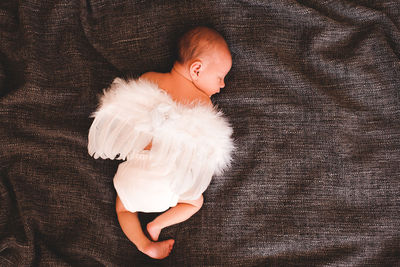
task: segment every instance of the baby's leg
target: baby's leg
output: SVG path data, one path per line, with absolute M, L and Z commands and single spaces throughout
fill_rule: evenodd
M 148 239 L 143 232 L 138 216 L 137 212 L 133 213 L 126 210 L 119 198 L 117 196 L 116 205 L 116 209 L 119 222 L 121 227 L 123 231 L 130 241 L 134 243 L 140 251 L 153 258 L 160 259 L 167 257 L 171 251 L 174 243 L 172 239 L 160 242 L 153 242 Z
M 157 217 L 151 222 L 147 225 L 147 229 L 151 237 L 155 241 L 157 241 L 160 233 L 163 228 L 182 222 L 188 219 L 200 209 L 203 203 L 203 195 L 199 199 L 192 201 L 187 201 L 179 203 L 174 207 L 171 208 Z

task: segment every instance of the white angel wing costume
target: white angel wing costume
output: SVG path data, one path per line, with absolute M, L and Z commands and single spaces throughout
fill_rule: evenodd
M 94 120 L 89 131 L 88 142 L 88 152 L 95 158 L 127 160 L 120 164 L 114 179 L 114 185 L 120 198 L 126 209 L 131 211 L 160 212 L 176 205 L 179 200 L 193 200 L 199 198 L 208 186 L 213 175 L 221 174 L 230 164 L 232 151 L 234 147 L 231 137 L 232 129 L 222 113 L 212 107 L 199 104 L 191 106 L 187 106 L 174 102 L 170 96 L 155 84 L 143 79 L 125 81 L 117 77 L 101 98 L 99 108 L 92 115 Z M 143 150 L 150 142 L 152 145 L 150 150 Z

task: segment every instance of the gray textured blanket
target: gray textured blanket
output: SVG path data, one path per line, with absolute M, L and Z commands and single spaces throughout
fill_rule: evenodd
M 23 1 L 1 0 L 0 8 L 0 266 L 314 266 L 399 266 L 400 255 L 400 1 L 293 1 L 289 0 L 259 1 L 193 1 L 27 0 Z M 114 209 L 115 192 L 111 182 L 119 161 L 95 160 L 87 154 L 87 135 L 91 120 L 88 115 L 96 109 L 98 94 L 117 76 L 135 77 L 147 71 L 168 71 L 173 61 L 173 50 L 177 37 L 191 26 L 208 25 L 223 33 L 233 53 L 233 67 L 226 80 L 226 87 L 213 100 L 232 122 L 237 149 L 232 168 L 221 177 L 215 178 L 206 192 L 204 208 L 187 221 L 164 230 L 160 239 L 174 238 L 176 242 L 172 254 L 163 261 L 152 260 L 137 251 L 120 229 Z M 143 222 L 151 220 L 156 214 L 142 214 Z

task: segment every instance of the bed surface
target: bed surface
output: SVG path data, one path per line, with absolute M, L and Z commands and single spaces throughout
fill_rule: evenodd
M 0 266 L 361 266 L 397 266 L 400 260 L 400 59 L 400 1 L 201 1 L 60 1 L 6 1 L 0 4 Z M 151 260 L 136 250 L 120 229 L 114 209 L 115 196 L 112 180 L 119 161 L 95 160 L 87 154 L 87 133 L 92 121 L 89 116 L 96 108 L 98 94 L 117 77 L 135 77 L 149 70 L 165 72 L 170 70 L 176 39 L 187 29 L 198 25 L 212 26 L 225 37 L 232 51 L 233 67 L 226 79 L 226 87 L 211 100 L 224 112 L 233 126 L 236 146 L 232 168 L 219 177 L 215 177 L 204 195 L 205 202 L 201 210 L 187 221 L 163 230 L 159 239 L 175 238 L 176 242 L 172 254 L 163 261 Z M 156 215 L 142 214 L 144 223 Z

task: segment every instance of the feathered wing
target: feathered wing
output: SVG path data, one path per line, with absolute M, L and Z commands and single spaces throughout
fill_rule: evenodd
M 213 175 L 219 175 L 229 166 L 231 159 L 231 153 L 234 148 L 231 137 L 232 129 L 221 112 L 212 107 L 198 104 L 190 107 L 178 104 L 167 94 L 153 83 L 143 80 L 136 80 L 124 81 L 120 79 L 116 79 L 108 90 L 104 91 L 99 107 L 93 115 L 94 120 L 89 132 L 89 140 L 88 149 L 89 153 L 96 158 L 123 159 L 132 160 L 143 154 L 143 150 L 151 141 L 152 147 L 147 154 L 148 168 L 156 168 L 163 171 L 170 180 L 171 189 L 182 199 L 197 199 L 207 188 Z
M 121 79 L 116 78 L 108 90 L 104 90 L 104 94 L 101 98 L 99 107 L 91 116 L 95 118 L 89 130 L 88 143 L 88 151 L 94 158 L 113 159 L 129 159 L 129 156 L 141 151 L 152 141 L 153 135 L 153 120 L 151 111 L 160 103 L 172 102 L 166 94 L 161 91 L 156 89 L 154 84 L 144 80 L 131 80 L 127 82 Z
M 182 199 L 197 199 L 206 189 L 211 181 L 213 175 L 221 175 L 230 165 L 232 159 L 231 156 L 234 149 L 234 144 L 231 137 L 232 133 L 232 128 L 221 112 L 213 108 L 206 106 L 199 105 L 191 109 L 186 109 L 176 126 L 178 128 L 185 128 L 185 130 L 193 139 L 191 143 L 191 149 L 187 149 L 185 153 L 181 153 L 177 162 L 183 163 L 183 168 L 177 171 L 181 174 L 177 175 L 173 182 L 173 187 L 178 192 Z M 183 184 L 187 186 L 179 186 Z

